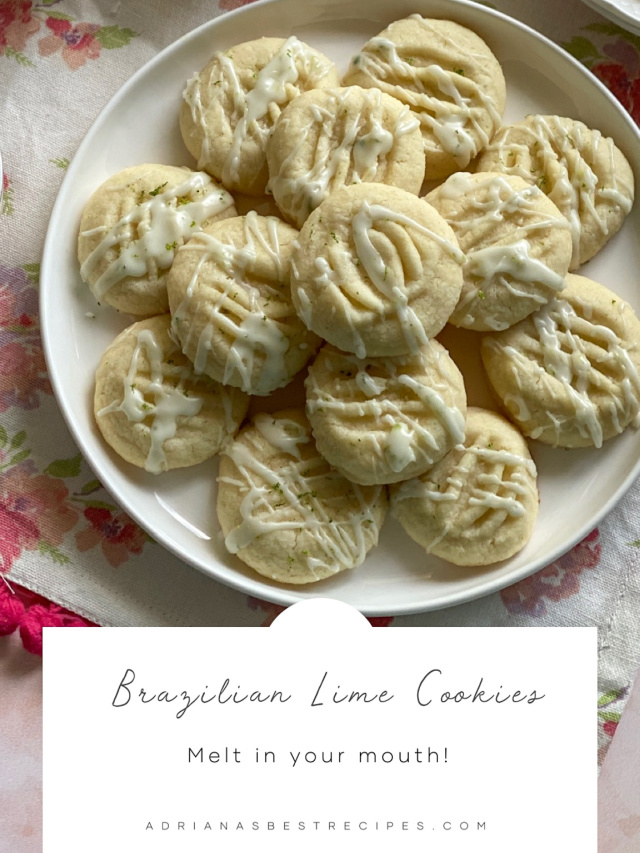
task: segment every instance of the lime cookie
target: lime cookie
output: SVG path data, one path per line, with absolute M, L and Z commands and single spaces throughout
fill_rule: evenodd
M 486 43 L 472 31 L 452 21 L 429 19 L 416 14 L 395 22 L 378 35 L 367 42 L 359 54 L 352 58 L 349 69 L 343 80 L 344 84 L 379 88 L 409 106 L 419 118 L 425 147 L 427 179 L 441 179 L 465 167 L 489 142 L 500 125 L 506 101 L 506 87 L 503 73 L 498 61 Z
M 449 321 L 454 325 L 479 331 L 497 331 L 505 329 L 523 319 L 563 289 L 572 254 L 572 242 L 568 222 L 549 198 L 537 187 L 516 176 L 496 173 L 475 173 L 458 172 L 426 196 L 426 201 L 434 206 L 452 227 L 467 258 L 463 268 L 464 282 L 460 300 Z
M 573 242 L 572 271 L 596 254 L 619 229 L 632 206 L 634 195 L 634 178 L 628 161 L 611 139 L 573 119 L 555 116 L 529 115 L 524 121 L 505 126 L 498 132 L 476 165 L 479 170 L 507 172 L 538 185 L 555 204 L 570 223 Z
M 527 436 L 555 446 L 568 447 L 601 446 L 603 442 L 637 421 L 640 410 L 640 322 L 629 305 L 616 294 L 599 284 L 581 276 L 569 274 L 564 292 L 535 313 L 506 331 L 483 337 L 481 350 L 482 358 L 491 384 L 509 416 Z
M 360 357 L 401 355 L 416 351 L 443 328 L 458 301 L 462 285 L 462 265 L 464 258 L 452 229 L 430 205 L 404 190 L 380 184 L 358 184 L 336 190 L 307 218 L 293 251 L 292 296 L 296 309 L 308 328 L 342 350 L 355 353 Z
M 94 411 L 98 426 L 107 443 L 125 460 L 152 473 L 157 474 L 170 469 L 194 465 L 216 454 L 225 440 L 236 432 L 248 409 L 249 398 L 237 389 L 225 387 L 206 378 L 196 376 L 190 363 L 182 354 L 170 334 L 170 316 L 166 314 L 138 321 L 123 331 L 106 350 L 97 369 L 94 399 Z
M 363 182 L 378 182 L 400 187 L 415 194 L 419 193 L 423 181 L 425 156 L 417 117 L 398 100 L 375 89 L 364 89 L 354 86 L 330 90 L 316 90 L 304 93 L 290 103 L 279 118 L 272 136 L 267 145 L 267 158 L 270 178 L 269 187 L 277 204 L 287 219 L 300 228 L 308 216 L 330 192 L 341 186 Z
M 359 359 L 356 355 L 344 353 L 329 345 L 322 348 L 309 370 L 307 381 L 307 411 L 319 452 L 351 481 L 366 485 L 397 482 L 423 473 L 449 450 L 464 439 L 465 429 L 466 397 L 462 375 L 442 345 L 432 340 L 412 355 L 390 358 Z
M 422 476 L 391 487 L 391 512 L 400 522 L 410 537 L 432 554 L 460 566 L 483 566 L 507 559 L 521 550 L 531 537 L 538 512 L 537 472 L 525 440 L 513 425 L 496 413 L 473 407 L 468 409 L 466 439 Z
M 264 38 L 240 44 L 223 52 L 216 53 L 206 67 L 189 80 L 184 91 L 180 117 L 180 126 L 185 145 L 198 162 L 198 168 L 207 170 L 230 189 L 257 196 L 264 192 L 268 176 L 265 147 L 274 125 L 283 108 L 300 93 L 309 89 L 339 86 L 339 76 L 332 62 L 320 53 L 293 36 L 285 40 L 280 38 Z
M 290 293 L 290 260 L 292 244 L 298 233 L 295 229 L 274 217 L 262 217 L 251 211 L 244 217 L 236 217 L 216 224 L 198 234 L 181 249 L 169 275 L 167 285 L 174 329 L 183 351 L 194 364 L 197 373 L 204 373 L 226 385 L 237 386 L 249 394 L 266 395 L 288 383 L 318 348 L 319 341 L 304 325 L 294 310 Z
M 176 249 L 201 228 L 221 218 L 236 215 L 232 197 L 207 174 L 173 166 L 146 164 L 125 169 L 112 176 L 95 191 L 87 203 L 81 218 L 78 251 L 82 278 L 89 286 L 98 301 L 106 303 L 121 311 L 141 316 L 168 312 L 165 278 L 174 258 Z
M 316 448 L 308 421 L 301 410 L 288 410 L 270 414 L 259 413 L 224 449 L 220 461 L 217 510 L 227 549 L 258 572 L 278 582 L 300 584 L 318 581 L 361 564 L 369 550 L 376 544 L 386 512 L 387 498 L 384 487 L 361 487 L 351 483 L 329 465 Z

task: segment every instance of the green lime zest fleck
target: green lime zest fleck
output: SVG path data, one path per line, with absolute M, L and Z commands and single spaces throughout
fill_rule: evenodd
M 161 193 L 161 192 L 168 182 L 165 182 L 157 187 L 153 190 L 149 192 L 150 196 L 154 197 Z

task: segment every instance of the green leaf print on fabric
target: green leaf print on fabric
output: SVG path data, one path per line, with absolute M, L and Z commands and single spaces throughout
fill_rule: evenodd
M 50 557 L 56 564 L 62 565 L 71 563 L 70 558 L 58 549 L 43 541 L 38 544 L 38 550 L 42 555 Z
M 116 26 L 106 26 L 101 28 L 94 34 L 104 49 L 110 49 L 120 48 L 129 44 L 132 38 L 139 35 L 131 29 L 125 28 L 120 28 Z
M 622 707 L 618 711 L 613 706 L 624 702 L 629 692 L 629 686 L 619 689 L 613 689 L 601 695 L 598 700 L 598 718 L 599 740 L 601 747 L 600 751 L 603 755 L 609 743 L 615 733 L 621 717 Z
M 586 64 L 591 60 L 599 59 L 600 55 L 595 46 L 591 41 L 584 37 L 576 36 L 569 42 L 563 44 L 562 46 L 577 59 Z
M 13 188 L 8 176 L 5 172 L 2 176 L 2 186 L 3 190 L 2 205 L 2 209 L 1 211 L 3 215 L 13 215 L 14 211 L 13 196 Z
M 35 64 L 24 54 L 10 47 L 6 47 L 4 51 L 4 55 L 9 58 L 13 59 L 21 65 L 26 67 L 35 68 Z
M 70 459 L 63 459 L 52 462 L 44 471 L 51 476 L 61 478 L 76 477 L 81 473 L 82 463 L 82 457 L 80 453 Z
M 77 70 L 89 61 L 99 59 L 102 49 L 109 50 L 127 46 L 138 34 L 129 28 L 112 25 L 104 26 L 90 22 L 78 21 L 66 12 L 52 9 L 61 0 L 50 0 L 34 4 L 31 0 L 0 0 L 0 55 L 10 59 L 25 67 L 34 68 L 36 64 L 26 51 L 33 36 L 45 32 L 36 44 L 39 57 L 59 55 L 70 70 Z
M 70 559 L 60 549 L 66 535 L 76 526 L 81 517 L 80 512 L 69 500 L 69 491 L 61 480 L 39 472 L 31 455 L 31 448 L 24 446 L 28 437 L 23 430 L 10 436 L 4 428 L 0 432 L 0 564 L 3 574 L 8 574 L 14 562 L 26 551 L 38 550 L 49 555 L 57 562 L 66 562 Z
M 69 167 L 70 161 L 67 157 L 63 157 L 59 158 L 52 158 L 48 161 L 58 168 L 64 171 Z
M 588 33 L 589 38 L 584 35 L 574 37 L 570 42 L 561 43 L 563 47 L 586 66 L 626 108 L 636 122 L 640 125 L 640 36 L 628 32 L 614 23 L 602 21 L 589 24 L 583 28 L 583 32 Z

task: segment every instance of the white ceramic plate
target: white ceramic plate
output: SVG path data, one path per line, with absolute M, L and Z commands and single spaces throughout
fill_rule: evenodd
M 640 0 L 584 0 L 590 7 L 615 23 L 636 34 L 640 34 Z
M 53 385 L 64 415 L 84 455 L 119 503 L 158 541 L 187 562 L 227 584 L 264 599 L 286 604 L 319 595 L 341 599 L 369 615 L 415 613 L 468 601 L 504 587 L 542 568 L 586 535 L 622 495 L 639 472 L 640 433 L 631 431 L 607 443 L 602 450 L 567 451 L 538 447 L 533 450 L 540 474 L 541 511 L 533 539 L 517 557 L 483 571 L 457 568 L 425 555 L 392 519 L 386 522 L 379 545 L 359 568 L 310 587 L 284 587 L 264 580 L 225 552 L 214 513 L 216 461 L 156 477 L 122 463 L 102 442 L 92 418 L 92 376 L 103 350 L 129 319 L 97 306 L 80 279 L 75 255 L 77 228 L 83 206 L 95 187 L 117 170 L 136 163 L 151 162 L 194 165 L 182 144 L 177 118 L 184 82 L 207 62 L 212 52 L 261 35 L 296 35 L 328 54 L 343 69 L 365 40 L 394 20 L 418 11 L 427 16 L 451 18 L 475 30 L 489 43 L 504 67 L 508 88 L 507 120 L 516 120 L 531 112 L 554 113 L 579 119 L 613 137 L 633 164 L 636 177 L 640 175 L 640 135 L 627 116 L 602 86 L 571 57 L 526 27 L 502 15 L 470 3 L 441 0 L 265 0 L 210 22 L 177 41 L 138 72 L 109 103 L 84 139 L 66 175 L 51 218 L 42 264 L 41 309 L 45 349 Z M 637 204 L 622 230 L 584 271 L 640 308 L 637 271 L 640 267 L 640 208 Z M 468 336 L 461 335 L 463 346 L 447 341 L 470 374 L 478 368 Z M 468 381 L 470 402 L 483 404 L 486 395 L 481 379 Z

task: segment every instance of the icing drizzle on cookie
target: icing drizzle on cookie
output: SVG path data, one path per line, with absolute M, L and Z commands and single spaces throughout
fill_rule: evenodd
M 249 271 L 256 263 L 259 250 L 266 253 L 272 265 L 274 285 L 287 277 L 278 236 L 278 220 L 273 217 L 259 217 L 253 210 L 243 218 L 244 244 L 239 247 L 221 241 L 206 232 L 199 232 L 184 250 L 201 253 L 182 301 L 173 315 L 172 325 L 182 343 L 183 351 L 191 351 L 191 328 L 200 309 L 207 319 L 198 337 L 193 360 L 196 373 L 205 373 L 214 336 L 221 336 L 230 341 L 228 348 L 222 383 L 236 385 L 248 393 L 264 395 L 285 384 L 289 377 L 284 358 L 290 346 L 285 326 L 295 315 L 293 307 L 287 308 L 287 294 L 263 281 L 258 288 L 249 282 Z M 223 284 L 201 308 L 198 304 L 197 287 L 203 265 L 211 261 L 221 268 L 225 275 Z
M 412 218 L 383 205 L 374 204 L 364 201 L 357 212 L 353 217 L 351 225 L 357 256 L 374 287 L 382 297 L 385 307 L 391 306 L 398 320 L 409 350 L 415 352 L 428 341 L 422 322 L 411 306 L 402 267 L 389 267 L 372 239 L 372 232 L 380 227 L 380 223 L 389 222 L 402 226 L 404 230 L 411 229 L 437 243 L 446 253 L 460 264 L 464 262 L 465 256 L 453 242 L 441 236 Z M 366 354 L 364 345 L 354 329 L 355 346 L 354 350 L 359 357 L 363 358 Z M 322 271 L 327 276 L 327 270 Z
M 557 298 L 530 317 L 535 334 L 533 350 L 527 345 L 527 352 L 510 344 L 503 344 L 499 338 L 487 338 L 487 343 L 505 357 L 521 394 L 509 394 L 508 404 L 511 410 L 526 421 L 530 418 L 529 404 L 532 397 L 522 389 L 520 376 L 533 374 L 542 389 L 547 389 L 551 400 L 558 394 L 563 406 L 545 410 L 545 424 L 531 427 L 527 433 L 533 438 L 550 433 L 560 445 L 565 430 L 574 426 L 580 435 L 596 447 L 601 447 L 604 440 L 603 422 L 610 423 L 617 434 L 640 415 L 640 376 L 626 346 L 613 329 L 587 319 L 585 310 L 578 313 L 570 302 L 561 298 Z
M 176 249 L 198 231 L 202 222 L 231 207 L 234 202 L 230 194 L 213 182 L 210 176 L 202 172 L 191 174 L 186 180 L 171 188 L 165 189 L 163 185 L 149 192 L 141 192 L 144 199 L 136 204 L 112 226 L 104 225 L 82 232 L 83 237 L 103 236 L 81 265 L 81 276 L 89 285 L 96 298 L 101 299 L 112 287 L 128 277 L 157 279 L 160 271 L 168 269 L 173 262 Z M 93 282 L 93 274 L 112 251 L 117 255 Z M 123 187 L 117 187 L 115 191 L 122 191 Z
M 245 90 L 233 61 L 227 53 L 217 52 L 214 57 L 207 86 L 213 86 L 212 75 L 220 73 L 221 94 L 230 96 L 233 106 L 231 120 L 233 128 L 230 148 L 222 168 L 221 179 L 226 186 L 233 187 L 238 181 L 241 162 L 242 148 L 249 134 L 255 134 L 262 144 L 266 143 L 272 122 L 265 121 L 274 105 L 282 107 L 292 98 L 291 87 L 296 86 L 302 76 L 311 78 L 317 84 L 328 72 L 331 66 L 326 62 L 321 62 L 317 54 L 295 36 L 290 36 L 270 60 L 257 74 L 250 90 Z M 210 152 L 209 138 L 210 132 L 207 126 L 207 111 L 203 103 L 201 74 L 196 74 L 188 81 L 183 96 L 190 109 L 193 122 L 200 130 L 203 140 L 199 163 L 201 169 L 208 163 Z
M 515 188 L 505 174 L 472 174 L 460 172 L 453 175 L 427 199 L 444 217 L 459 238 L 461 247 L 466 253 L 466 261 L 463 267 L 464 285 L 459 302 L 450 321 L 455 325 L 483 330 L 500 331 L 532 312 L 565 286 L 564 276 L 553 270 L 540 259 L 532 256 L 533 242 L 545 231 L 569 230 L 569 224 L 558 210 L 554 217 L 552 206 L 538 187 L 529 186 Z M 516 306 L 520 309 L 516 317 L 512 317 Z M 451 211 L 448 202 L 458 203 Z
M 241 522 L 225 537 L 225 545 L 231 553 L 237 553 L 253 544 L 259 537 L 291 530 L 297 532 L 295 554 L 288 559 L 295 560 L 312 579 L 318 579 L 361 564 L 379 536 L 379 509 L 383 496 L 381 487 L 363 488 L 349 483 L 340 475 L 329 468 L 326 462 L 315 450 L 308 428 L 292 418 L 260 414 L 253 419 L 258 437 L 247 431 L 223 450 L 235 465 L 239 475 L 219 480 L 237 487 L 243 495 L 240 507 Z M 259 436 L 279 452 L 278 464 L 262 462 Z
M 480 61 L 470 53 L 462 51 L 453 39 L 444 38 L 451 53 L 446 60 L 447 67 L 432 60 L 429 47 L 431 38 L 444 36 L 419 14 L 410 16 L 424 31 L 424 49 L 417 43 L 411 47 L 411 56 L 403 56 L 407 51 L 389 39 L 380 36 L 370 40 L 352 62 L 352 68 L 367 75 L 377 85 L 384 84 L 389 92 L 408 105 L 415 112 L 427 134 L 432 136 L 443 150 L 452 156 L 459 167 L 464 168 L 489 141 L 501 122 L 501 114 L 496 103 L 473 78 L 473 71 L 483 71 Z M 434 146 L 425 140 L 427 151 Z
M 427 477 L 416 490 L 419 495 L 435 502 L 466 502 L 469 506 L 487 509 L 501 509 L 508 515 L 518 519 L 527 512 L 523 500 L 524 496 L 535 497 L 535 479 L 537 474 L 535 465 L 531 459 L 508 451 L 460 444 L 451 453 L 457 460 L 446 479 L 444 488 Z
M 323 102 L 310 106 L 312 122 L 303 128 L 296 143 L 276 174 L 271 177 L 268 185 L 277 200 L 284 200 L 289 214 L 301 224 L 326 196 L 330 186 L 336 183 L 349 184 L 379 180 L 387 172 L 389 155 L 395 151 L 399 140 L 419 127 L 418 119 L 405 106 L 388 128 L 382 125 L 383 112 L 382 93 L 378 90 L 365 90 L 347 87 L 336 91 L 327 90 L 317 93 Z M 313 159 L 310 168 L 300 169 L 297 164 L 301 157 Z M 311 144 L 309 138 L 312 131 L 314 136 L 313 151 L 308 153 L 304 150 Z M 288 126 L 288 117 L 280 119 Z M 340 128 L 340 134 L 336 139 L 336 128 Z
M 148 428 L 150 447 L 145 463 L 145 470 L 155 474 L 167 470 L 167 459 L 164 448 L 165 442 L 175 436 L 179 426 L 179 418 L 191 418 L 199 413 L 203 404 L 202 398 L 189 393 L 186 384 L 193 376 L 191 366 L 187 364 L 182 366 L 168 363 L 162 347 L 150 329 L 143 329 L 137 332 L 136 343 L 128 370 L 123 380 L 123 397 L 120 403 L 115 401 L 97 412 L 98 418 L 116 412 L 123 412 L 130 423 L 139 424 L 151 420 Z M 145 355 L 149 368 L 149 382 L 140 382 L 140 360 Z
M 320 371 L 328 370 L 331 381 L 318 384 L 317 372 L 312 366 L 307 381 L 307 412 L 313 424 L 315 416 L 322 411 L 322 422 L 336 422 L 340 429 L 348 432 L 351 425 L 371 424 L 370 428 L 362 438 L 367 464 L 399 474 L 409 468 L 414 472 L 433 464 L 450 448 L 463 440 L 465 432 L 465 415 L 455 404 L 456 392 L 441 360 L 447 355 L 438 346 L 431 343 L 410 358 L 385 359 L 362 359 L 350 354 L 324 354 Z M 338 460 L 329 460 L 339 467 Z
M 588 217 L 604 236 L 609 234 L 609 224 L 607 214 L 612 208 L 618 208 L 625 216 L 631 209 L 635 189 L 621 177 L 614 160 L 615 146 L 613 140 L 579 122 L 555 116 L 531 115 L 523 122 L 503 129 L 486 149 L 497 155 L 499 162 L 496 167 L 530 181 L 537 178 L 541 188 L 552 200 L 570 223 L 573 245 L 571 268 L 575 269 L 581 262 L 581 242 L 584 218 Z M 606 172 L 606 186 L 598 172 Z

